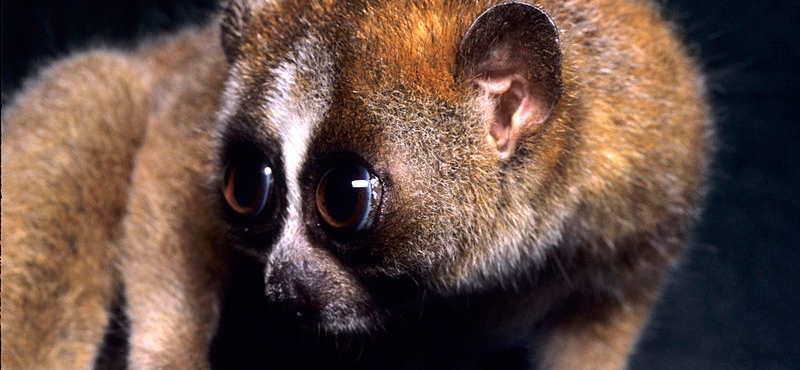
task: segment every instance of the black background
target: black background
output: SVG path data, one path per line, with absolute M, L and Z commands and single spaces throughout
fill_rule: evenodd
M 800 207 L 798 165 L 800 154 L 794 149 L 800 138 L 800 1 L 709 1 L 674 0 L 663 3 L 667 16 L 682 26 L 684 38 L 708 73 L 720 147 L 716 156 L 713 179 L 714 185 L 703 222 L 698 227 L 695 242 L 669 285 L 632 362 L 632 369 L 800 369 L 800 249 Z M 4 103 L 36 69 L 57 57 L 96 45 L 130 46 L 138 39 L 191 22 L 203 22 L 215 7 L 214 1 L 119 1 L 93 0 L 47 1 L 2 1 L 2 99 Z

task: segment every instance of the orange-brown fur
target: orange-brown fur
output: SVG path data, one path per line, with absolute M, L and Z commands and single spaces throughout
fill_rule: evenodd
M 687 240 L 703 194 L 709 142 L 709 119 L 699 72 L 652 3 L 633 0 L 573 0 L 536 2 L 558 26 L 562 59 L 563 93 L 547 123 L 521 132 L 516 153 L 502 160 L 486 138 L 486 99 L 469 88 L 456 63 L 459 42 L 474 19 L 494 2 L 395 1 L 391 2 L 282 2 L 234 1 L 223 24 L 224 51 L 218 44 L 217 24 L 147 43 L 133 52 L 98 51 L 76 55 L 47 68 L 3 113 L 2 282 L 2 365 L 7 368 L 90 368 L 107 323 L 114 293 L 123 284 L 131 323 L 131 368 L 208 368 L 207 348 L 218 319 L 219 293 L 229 246 L 217 241 L 224 232 L 216 204 L 220 170 L 214 163 L 217 113 L 235 108 L 222 92 L 230 61 L 233 68 L 227 87 L 260 121 L 261 135 L 276 136 L 284 122 L 273 122 L 254 92 L 267 86 L 262 79 L 291 53 L 292 43 L 303 31 L 336 42 L 337 83 L 332 92 L 332 105 L 309 151 L 313 157 L 340 150 L 355 153 L 393 176 L 390 220 L 394 228 L 384 234 L 396 244 L 382 251 L 371 273 L 420 278 L 423 288 L 443 297 L 485 294 L 491 303 L 486 325 L 496 331 L 540 329 L 530 334 L 531 360 L 544 369 L 622 369 L 662 284 L 663 276 Z M 315 88 L 313 79 L 297 81 L 305 91 Z M 327 253 L 322 264 L 334 270 L 338 266 Z M 448 122 L 443 116 L 471 117 L 463 122 Z M 510 292 L 494 303 L 495 291 Z

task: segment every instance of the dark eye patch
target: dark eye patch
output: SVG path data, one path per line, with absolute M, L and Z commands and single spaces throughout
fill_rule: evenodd
M 321 218 L 327 226 L 334 230 L 347 233 L 356 233 L 368 229 L 371 225 L 376 212 L 380 205 L 381 191 L 380 183 L 375 175 L 371 174 L 365 166 L 353 161 L 347 161 L 338 163 L 327 171 L 320 179 L 316 189 L 316 208 Z

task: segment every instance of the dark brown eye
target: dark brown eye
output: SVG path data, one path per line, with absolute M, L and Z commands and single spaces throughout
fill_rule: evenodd
M 249 216 L 256 216 L 260 214 L 268 203 L 269 198 L 273 181 L 271 168 L 263 162 L 255 161 L 246 161 L 244 162 L 233 162 L 228 165 L 225 176 L 224 192 L 224 196 L 229 206 L 237 213 Z
M 320 216 L 327 225 L 336 230 L 354 232 L 365 230 L 370 227 L 376 212 L 380 205 L 381 191 L 381 186 L 377 177 L 372 174 L 362 165 L 355 163 L 343 163 L 327 171 L 322 177 L 317 187 L 316 194 L 316 205 Z

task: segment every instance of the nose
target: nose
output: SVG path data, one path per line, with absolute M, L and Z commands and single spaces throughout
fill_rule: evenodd
M 302 281 L 302 275 L 293 265 L 283 263 L 274 266 L 268 275 L 266 284 L 269 301 L 275 313 L 283 319 L 301 325 L 312 323 L 316 321 L 320 309 L 315 302 L 313 295 Z
M 363 285 L 350 273 L 350 269 L 328 249 L 312 245 L 302 233 L 290 230 L 281 236 L 271 251 L 266 265 L 265 276 L 266 293 L 271 313 L 277 314 L 281 321 L 290 325 L 316 328 L 336 332 L 350 331 L 354 328 L 363 329 L 373 322 L 373 303 Z

